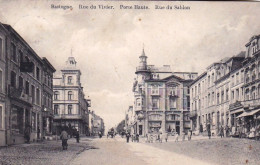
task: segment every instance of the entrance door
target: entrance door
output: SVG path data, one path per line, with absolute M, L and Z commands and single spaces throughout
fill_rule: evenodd
M 142 135 L 143 130 L 142 129 L 142 125 L 139 125 L 139 135 Z
M 176 126 L 176 131 L 180 136 L 180 126 Z

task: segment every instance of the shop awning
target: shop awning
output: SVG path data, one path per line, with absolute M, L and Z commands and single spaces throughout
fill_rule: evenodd
M 249 112 L 244 112 L 238 116 L 236 117 L 238 118 L 247 116 L 251 116 L 260 111 L 260 109 L 256 109 L 258 110 L 254 110 Z

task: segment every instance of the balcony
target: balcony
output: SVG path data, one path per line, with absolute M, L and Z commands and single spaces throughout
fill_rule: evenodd
M 259 98 L 257 99 L 244 101 L 244 103 L 243 104 L 245 108 L 255 107 L 260 105 L 260 99 Z
M 80 120 L 84 118 L 82 115 L 78 114 L 55 114 L 54 117 L 54 119 L 58 120 L 58 119 L 62 120 L 71 119 L 76 119 L 74 120 L 79 119 L 77 120 L 81 119 Z
M 137 67 L 136 68 L 136 72 L 141 71 L 149 71 L 149 69 L 147 67 L 139 66 Z
M 190 111 L 190 118 L 198 116 L 197 115 L 197 110 L 194 110 Z
M 235 109 L 242 107 L 243 107 L 243 102 L 239 101 L 236 101 L 236 102 L 229 105 L 229 108 L 230 110 Z

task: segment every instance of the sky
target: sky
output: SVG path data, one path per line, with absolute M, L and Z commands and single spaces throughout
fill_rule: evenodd
M 135 70 L 139 63 L 139 57 L 142 52 L 143 46 L 148 59 L 148 64 L 153 64 L 159 66 L 170 65 L 173 71 L 203 72 L 207 66 L 226 57 L 230 57 L 237 54 L 241 51 L 245 51 L 245 45 L 253 35 L 260 35 L 260 24 L 259 20 L 260 3 L 246 2 L 139 2 L 117 2 L 74 0 L 8 0 L 10 1 L 0 0 L 0 22 L 11 25 L 29 44 L 40 57 L 46 57 L 58 71 L 64 66 L 68 56 L 74 56 L 82 73 L 81 79 L 85 95 L 92 100 L 92 110 L 103 118 L 107 129 L 114 126 L 124 119 L 125 112 L 133 102 L 132 86 L 135 76 Z M 78 10 L 79 4 L 86 5 L 95 5 L 106 4 L 114 6 L 115 10 Z M 190 10 L 154 10 L 155 5 L 168 6 L 181 5 L 190 6 Z M 125 10 L 119 9 L 119 5 L 137 5 L 148 5 L 150 10 Z M 51 4 L 60 5 L 73 5 L 73 10 L 51 9 Z

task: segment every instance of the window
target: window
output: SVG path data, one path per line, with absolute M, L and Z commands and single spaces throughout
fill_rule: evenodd
M 30 82 L 26 81 L 25 93 L 28 95 L 29 95 L 29 83 Z
M 3 59 L 3 41 L 1 37 L 0 40 L 0 59 Z
M 36 76 L 37 80 L 41 81 L 40 80 L 40 70 L 37 66 L 36 69 Z
M 177 101 L 175 97 L 170 97 L 170 109 L 176 109 L 177 107 Z
M 158 95 L 159 94 L 159 90 L 158 86 L 153 86 L 152 89 L 152 95 Z
M 252 87 L 251 92 L 251 99 L 254 99 L 252 100 L 256 99 L 256 88 L 254 87 Z
M 23 53 L 20 49 L 19 54 L 20 62 L 23 62 Z
M 236 75 L 236 84 L 240 83 L 239 82 L 239 71 Z
M 68 76 L 68 84 L 72 84 L 72 76 Z
M 32 119 L 31 117 L 32 121 L 32 130 L 36 130 L 36 113 L 32 112 Z
M 226 92 L 226 101 L 230 100 L 229 99 L 229 89 L 227 89 Z
M 212 100 L 212 105 L 214 105 L 214 100 L 215 102 L 214 98 L 215 99 L 214 95 L 215 95 L 214 91 L 212 94 L 212 98 L 211 102 Z
M 59 105 L 54 105 L 54 114 L 59 114 L 58 109 L 59 109 Z
M 4 90 L 3 89 L 3 73 L 1 69 L 0 71 L 0 91 Z
M 232 98 L 233 102 L 235 98 L 234 94 L 234 91 L 232 91 Z
M 157 98 L 152 98 L 152 108 L 154 109 L 158 109 L 159 107 L 159 99 Z
M 236 89 L 236 100 L 239 100 L 239 89 Z
M 12 87 L 16 87 L 16 73 L 12 71 L 11 72 L 11 85 Z
M 224 91 L 222 91 L 221 94 L 221 103 L 225 102 L 224 101 Z
M 36 92 L 36 104 L 40 105 L 40 91 L 37 87 Z
M 68 105 L 68 114 L 72 114 L 72 105 Z
M 23 79 L 20 75 L 19 77 L 19 88 L 22 89 L 23 89 Z
M 54 100 L 58 100 L 59 98 L 59 93 L 60 92 L 56 91 L 54 93 Z
M 241 73 L 241 77 L 240 75 L 241 81 L 242 82 L 244 82 L 244 71 L 242 69 Z
M 136 100 L 136 104 L 139 108 L 141 105 L 141 100 L 142 99 L 138 98 Z
M 2 106 L 0 106 L 0 129 L 4 128 L 3 127 L 3 115 L 1 114 L 3 114 L 2 110 Z
M 217 104 L 219 104 L 220 98 L 220 96 L 218 92 L 217 94 Z
M 35 103 L 35 88 L 32 84 L 31 87 L 31 93 L 32 99 L 32 103 Z
M 73 95 L 72 91 L 68 91 L 68 100 L 72 100 L 73 99 Z
M 246 100 L 249 100 L 249 89 L 246 89 L 245 95 L 247 96 L 245 96 Z
M 12 42 L 11 47 L 11 55 L 12 55 L 11 59 L 16 62 L 16 58 L 17 60 L 16 55 L 16 47 Z
M 200 95 L 201 91 L 201 87 L 199 83 L 198 85 L 198 92 Z

